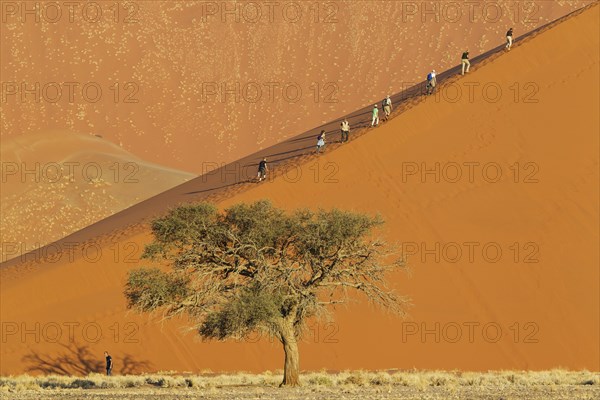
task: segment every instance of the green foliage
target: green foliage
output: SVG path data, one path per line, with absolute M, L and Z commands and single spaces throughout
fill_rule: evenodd
M 281 306 L 282 300 L 281 296 L 263 291 L 258 288 L 247 288 L 241 290 L 240 294 L 226 304 L 219 310 L 208 314 L 204 320 L 199 330 L 200 334 L 204 337 L 209 338 L 215 338 L 221 340 L 231 336 L 242 336 L 256 329 L 263 327 L 269 327 L 275 324 L 277 319 L 280 315 L 279 310 Z
M 387 254 L 383 243 L 369 238 L 373 230 L 384 222 L 380 218 L 336 209 L 314 211 L 303 209 L 288 213 L 275 207 L 269 201 L 260 201 L 250 204 L 237 204 L 220 213 L 215 206 L 208 204 L 187 205 L 172 210 L 165 216 L 152 222 L 154 241 L 145 248 L 144 257 L 154 260 L 163 259 L 174 269 L 168 273 L 155 269 L 143 268 L 130 272 L 125 292 L 130 307 L 143 311 L 162 309 L 166 318 L 184 312 L 196 319 L 198 332 L 204 337 L 222 339 L 232 336 L 240 336 L 258 329 L 274 330 L 286 326 L 286 333 L 291 325 L 296 336 L 301 336 L 305 319 L 320 314 L 328 305 L 346 302 L 349 289 L 362 292 L 368 299 L 393 311 L 400 312 L 404 301 L 386 289 L 383 277 L 385 271 L 400 264 L 381 264 L 380 256 Z
M 126 286 L 125 294 L 128 300 L 128 306 L 132 308 L 136 308 L 142 311 L 151 311 L 171 303 L 179 301 L 187 296 L 188 292 L 187 280 L 178 275 L 166 273 L 156 268 L 140 268 L 130 272 Z
M 273 207 L 270 202 L 262 200 L 249 205 L 245 204 L 241 204 L 235 205 L 226 210 L 223 222 L 236 236 L 243 243 L 252 243 L 258 248 L 269 247 L 273 248 L 292 233 L 289 218 L 280 210 Z
M 300 231 L 299 240 L 297 247 L 300 250 L 315 256 L 322 256 L 338 249 L 343 246 L 351 246 L 362 238 L 371 233 L 372 229 L 377 226 L 383 224 L 383 220 L 379 217 L 372 218 L 366 215 L 358 214 L 334 209 L 327 211 L 321 210 L 316 213 L 306 210 L 300 211 L 296 213 L 295 218 L 298 222 Z
M 171 249 L 178 249 L 185 248 L 191 245 L 199 238 L 205 238 L 213 232 L 213 227 L 218 216 L 217 209 L 214 205 L 206 203 L 182 206 L 171 210 L 166 216 L 157 219 L 152 222 L 152 231 L 155 239 L 153 243 L 145 248 L 142 258 L 148 258 L 153 259 L 159 256 L 166 258 L 168 253 Z

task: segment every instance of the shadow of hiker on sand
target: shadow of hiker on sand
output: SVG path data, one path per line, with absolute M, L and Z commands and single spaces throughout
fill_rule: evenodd
M 88 346 L 72 343 L 68 345 L 64 344 L 58 344 L 66 350 L 61 353 L 53 355 L 47 354 L 45 355 L 34 352 L 23 357 L 21 360 L 27 364 L 26 369 L 27 372 L 40 372 L 44 374 L 69 375 L 79 375 L 83 376 L 93 373 L 105 373 L 105 364 L 103 352 L 95 354 L 90 351 Z M 121 375 L 134 374 L 140 373 L 146 371 L 151 367 L 151 362 L 144 360 L 136 360 L 129 354 L 115 354 L 113 357 L 114 368 L 113 373 L 117 373 Z

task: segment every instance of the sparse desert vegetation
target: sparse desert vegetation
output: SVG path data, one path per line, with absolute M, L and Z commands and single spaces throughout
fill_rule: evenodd
M 82 377 L 49 375 L 37 377 L 24 375 L 0 378 L 0 391 L 2 399 L 144 399 L 148 398 L 169 399 L 291 399 L 410 399 L 527 399 L 537 400 L 556 399 L 597 399 L 600 394 L 600 372 L 552 370 L 546 371 L 448 372 L 444 371 L 381 371 L 307 372 L 302 375 L 303 386 L 295 388 L 278 388 L 282 371 L 266 372 L 259 374 L 224 374 L 206 373 L 201 375 L 164 373 L 107 377 L 98 373 Z

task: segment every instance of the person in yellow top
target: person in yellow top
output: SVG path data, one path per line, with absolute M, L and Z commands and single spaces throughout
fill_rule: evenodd
M 349 136 L 350 126 L 348 121 L 346 120 L 348 119 L 344 119 L 341 123 L 341 142 L 343 143 L 348 141 L 349 140 Z

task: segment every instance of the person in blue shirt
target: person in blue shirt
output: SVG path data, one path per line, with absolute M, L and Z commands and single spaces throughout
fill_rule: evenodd
M 428 95 L 432 94 L 435 89 L 436 85 L 437 85 L 436 72 L 437 71 L 433 70 L 427 76 L 427 81 L 426 90 L 427 88 L 426 94 Z

